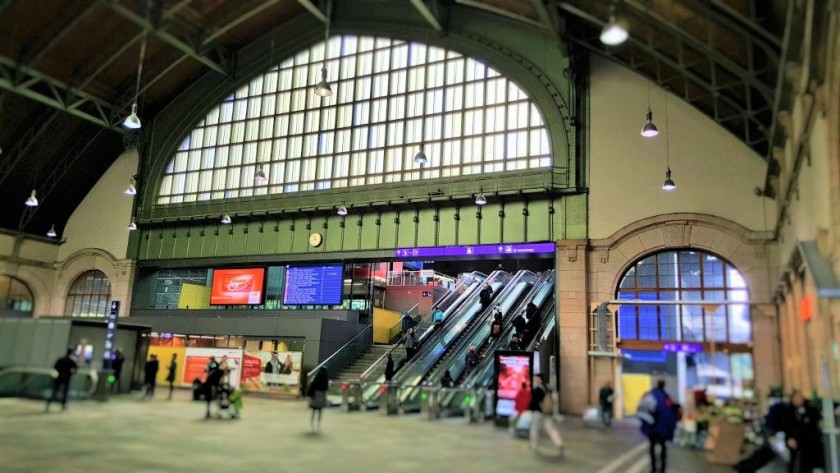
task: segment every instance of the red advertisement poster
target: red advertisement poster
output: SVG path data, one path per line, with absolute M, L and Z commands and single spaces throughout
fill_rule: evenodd
M 497 353 L 496 365 L 497 371 L 496 415 L 506 417 L 515 415 L 515 406 L 517 397 L 522 392 L 523 394 L 530 389 L 531 353 Z
M 245 391 L 273 393 L 283 393 L 296 394 L 299 389 L 302 356 L 302 352 L 284 352 L 258 351 L 246 351 L 243 358 L 242 377 L 242 386 Z
M 252 305 L 262 303 L 265 268 L 253 268 L 241 269 L 217 269 L 213 271 L 213 276 L 210 305 Z
M 203 382 L 206 378 L 207 374 L 206 370 L 212 356 L 227 371 L 229 384 L 236 386 L 239 384 L 242 371 L 242 350 L 238 349 L 216 348 L 188 348 L 185 353 L 183 380 L 184 385 L 191 385 L 194 379 L 199 379 Z

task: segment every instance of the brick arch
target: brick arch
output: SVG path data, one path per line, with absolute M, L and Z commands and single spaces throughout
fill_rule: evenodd
M 39 309 L 43 309 L 49 306 L 49 292 L 46 285 L 36 274 L 25 267 L 20 267 L 14 272 L 0 272 L 0 275 L 5 276 L 20 281 L 30 292 L 33 299 L 33 303 L 32 318 L 37 317 L 39 313 Z
M 770 232 L 755 232 L 727 219 L 705 214 L 665 214 L 634 222 L 617 231 L 610 237 L 593 244 L 593 250 L 597 253 L 605 254 L 613 270 L 610 291 L 614 292 L 627 270 L 639 260 L 649 255 L 662 251 L 678 249 L 698 249 L 717 255 L 730 263 L 742 273 L 750 290 L 751 297 L 765 296 L 768 282 L 766 277 L 768 266 L 771 260 L 769 244 Z

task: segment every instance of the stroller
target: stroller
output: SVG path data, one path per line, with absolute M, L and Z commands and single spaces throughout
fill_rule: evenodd
M 218 397 L 219 409 L 217 414 L 217 418 L 223 418 L 224 416 L 228 416 L 232 419 L 237 419 L 239 418 L 242 405 L 242 391 L 240 387 L 232 388 L 230 384 L 226 382 L 219 387 Z

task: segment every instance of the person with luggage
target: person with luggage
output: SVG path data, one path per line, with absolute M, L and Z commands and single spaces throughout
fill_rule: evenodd
M 552 396 L 544 382 L 542 374 L 535 374 L 533 378 L 529 408 L 531 412 L 531 422 L 529 439 L 530 441 L 530 447 L 533 451 L 538 449 L 540 437 L 540 432 L 544 430 L 562 456 L 564 452 L 564 446 L 562 438 L 553 418 L 554 408 L 554 401 Z
M 649 440 L 649 452 L 652 472 L 664 473 L 666 469 L 667 452 L 666 443 L 673 440 L 677 422 L 677 410 L 671 398 L 665 390 L 665 380 L 661 379 L 657 381 L 656 387 L 643 396 L 637 409 L 637 416 L 642 420 L 641 431 Z M 656 449 L 657 445 L 659 449 L 659 460 L 657 469 L 657 460 Z

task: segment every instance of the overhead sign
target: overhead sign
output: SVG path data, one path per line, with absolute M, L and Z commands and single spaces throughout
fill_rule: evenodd
M 663 351 L 670 352 L 697 353 L 703 352 L 703 348 L 702 344 L 696 343 L 664 343 L 663 346 Z
M 550 242 L 546 243 L 528 243 L 461 246 L 431 247 L 403 248 L 399 248 L 395 250 L 395 258 L 440 257 L 479 256 L 508 255 L 535 254 L 546 254 L 555 252 L 555 243 Z

